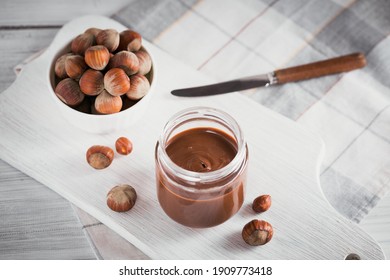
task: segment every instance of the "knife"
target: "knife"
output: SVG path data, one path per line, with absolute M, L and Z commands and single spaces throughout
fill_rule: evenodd
M 252 88 L 261 87 L 298 81 L 349 71 L 361 68 L 366 65 L 366 60 L 363 53 L 354 53 L 352 54 L 346 55 L 334 58 L 288 68 L 276 70 L 269 73 L 236 79 L 219 83 L 202 86 L 172 90 L 171 93 L 176 96 L 189 97 L 207 96 L 221 94 L 231 92 L 244 90 Z

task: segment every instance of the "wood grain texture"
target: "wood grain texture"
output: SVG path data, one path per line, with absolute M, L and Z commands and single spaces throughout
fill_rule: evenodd
M 279 69 L 274 72 L 278 83 L 285 83 L 298 81 L 303 80 L 334 74 L 351 71 L 357 69 L 364 67 L 366 64 L 366 60 L 364 54 L 360 53 L 355 53 L 348 55 L 342 56 L 330 59 L 306 64 L 283 69 Z
M 88 214 L 79 208 L 75 206 L 73 206 L 80 219 L 84 225 L 83 228 L 86 233 L 92 242 L 91 242 L 96 252 L 98 259 L 113 260 L 119 260 L 130 259 L 134 260 L 149 259 L 145 254 L 125 239 L 93 217 Z
M 96 259 L 96 256 L 86 239 L 76 215 L 72 210 L 69 202 L 48 188 L 0 160 L 0 259 Z
M 51 99 L 47 77 L 51 61 L 58 49 L 73 37 L 90 26 L 121 29 L 125 28 L 110 19 L 99 17 L 90 17 L 71 22 L 62 29 L 46 52 L 26 67 L 17 80 L 8 90 L 0 95 L 0 133 L 7 136 L 0 139 L 0 156 L 9 163 L 48 186 L 113 229 L 140 249 L 151 258 L 162 259 L 342 259 L 349 253 L 357 253 L 364 259 L 384 258 L 379 245 L 357 226 L 338 215 L 323 198 L 318 184 L 318 169 L 322 151 L 322 141 L 296 124 L 238 94 L 192 99 L 182 99 L 169 95 L 171 89 L 209 81 L 205 77 L 176 61 L 150 44 L 144 43 L 154 54 L 158 68 L 156 79 L 157 87 L 148 112 L 140 122 L 126 130 L 108 135 L 93 135 L 72 127 L 58 114 Z M 247 198 L 241 211 L 227 222 L 217 227 L 202 230 L 186 228 L 173 222 L 161 210 L 156 199 L 153 154 L 155 144 L 164 124 L 174 112 L 194 105 L 207 105 L 227 111 L 240 122 L 250 148 L 250 161 L 247 194 Z M 250 210 L 250 202 L 260 193 L 270 193 L 274 199 L 272 209 L 259 217 L 272 223 L 275 231 L 273 240 L 261 248 L 249 248 L 241 239 L 240 233 L 243 225 L 257 216 Z M 108 169 L 98 172 L 86 165 L 84 157 L 86 149 L 93 144 L 111 145 L 117 137 L 125 135 L 132 139 L 135 147 L 130 157 L 118 157 Z M 114 213 L 106 207 L 105 200 L 106 194 L 112 186 L 121 183 L 131 183 L 140 195 L 136 205 L 129 213 Z
M 42 0 L 33 1 L 25 0 L 4 0 L 1 2 L 0 17 L 0 27 L 6 27 L 41 26 L 39 27 L 46 26 L 59 27 L 70 20 L 81 16 L 90 14 L 107 15 L 105 16 L 111 15 L 127 5 L 131 4 L 132 0 L 118 0 L 104 1 L 88 0 L 84 1 L 70 0 L 64 1 L 56 0 L 52 1 Z
M 45 48 L 49 45 L 59 28 L 51 29 L 45 28 L 47 29 L 33 29 L 11 30 L 0 30 L 0 36 L 1 40 L 0 49 L 0 66 L 0 92 L 4 91 L 8 87 L 10 86 L 15 79 L 15 74 L 12 68 L 31 55 Z

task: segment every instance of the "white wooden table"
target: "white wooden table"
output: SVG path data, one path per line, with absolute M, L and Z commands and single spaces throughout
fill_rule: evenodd
M 0 228 L 2 228 L 0 236 L 0 259 L 51 259 L 142 259 L 146 257 L 132 245 L 98 221 L 73 205 L 59 195 L 0 159 L 0 207 L 1 211 Z M 65 2 L 55 1 L 6 1 L 0 11 L 0 57 L 2 61 L 0 65 L 0 93 L 12 84 L 16 76 L 14 67 L 36 53 L 47 47 L 63 24 L 74 18 L 87 14 L 98 14 L 110 16 L 130 1 L 122 1 L 106 2 L 84 1 L 83 5 L 79 5 L 79 1 L 69 1 Z M 7 237 L 15 236 L 15 232 L 23 233 L 18 237 L 7 242 Z M 36 219 L 31 218 L 31 209 L 26 209 L 25 205 L 32 206 Z M 12 208 L 1 199 L 12 201 Z M 47 215 L 55 209 L 56 216 Z M 110 246 L 107 246 L 107 240 L 110 240 Z M 38 198 L 34 198 L 34 194 L 38 194 Z
M 75 258 L 134 259 L 147 258 L 144 254 L 95 219 L 84 212 L 76 208 L 58 195 L 4 162 L 0 159 L 0 194 L 14 200 L 15 208 L 0 206 L 3 215 L 14 217 L 12 225 L 4 224 L 5 218 L 0 220 L 1 233 L 0 242 L 15 231 L 21 231 L 25 228 L 25 233 L 21 238 L 24 242 L 13 242 L 11 247 L 6 250 L 7 258 L 33 258 L 37 256 L 41 258 Z M 85 14 L 101 14 L 110 16 L 129 2 L 125 0 L 105 2 L 86 1 L 80 6 L 77 1 L 68 1 L 64 2 L 43 0 L 37 1 L 15 1 L 5 0 L 0 11 L 0 36 L 1 40 L 0 49 L 0 92 L 4 91 L 15 79 L 14 66 L 49 45 L 57 31 L 66 21 Z M 361 223 L 362 227 L 374 237 L 382 247 L 387 257 L 390 258 L 390 201 L 390 196 L 386 196 L 377 207 L 370 212 Z M 30 220 L 26 209 L 18 210 L 23 204 L 23 200 L 31 201 L 32 193 L 39 193 L 40 197 L 35 202 L 41 203 L 34 210 L 36 219 Z M 68 233 L 77 238 L 73 248 L 66 248 L 70 243 L 66 235 L 56 232 L 55 229 Z M 53 229 L 53 231 L 39 232 L 39 227 L 43 225 Z M 58 208 L 60 215 L 51 217 L 46 215 Z M 41 240 L 41 247 L 34 246 L 36 239 Z M 110 246 L 107 246 L 106 238 L 110 238 Z M 44 6 L 45 12 L 41 12 Z M 29 232 L 29 228 L 35 228 Z

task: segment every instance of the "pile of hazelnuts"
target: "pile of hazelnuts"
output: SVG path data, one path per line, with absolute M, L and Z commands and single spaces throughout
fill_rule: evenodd
M 113 114 L 131 107 L 147 94 L 150 88 L 150 84 L 152 64 L 151 58 L 147 51 L 142 47 L 142 38 L 140 34 L 132 30 L 126 30 L 119 33 L 114 29 L 106 29 L 90 28 L 73 39 L 70 46 L 71 52 L 65 53 L 56 60 L 54 70 L 56 78 L 55 85 L 55 93 L 60 100 L 67 105 L 81 112 L 92 114 Z

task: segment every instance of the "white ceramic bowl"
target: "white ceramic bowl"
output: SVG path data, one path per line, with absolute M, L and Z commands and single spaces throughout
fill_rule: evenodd
M 47 70 L 48 84 L 52 99 L 58 109 L 64 118 L 68 120 L 71 124 L 82 130 L 92 133 L 105 134 L 126 128 L 138 121 L 147 110 L 148 104 L 153 95 L 155 86 L 156 65 L 152 54 L 148 49 L 149 43 L 143 40 L 143 49 L 148 52 L 152 60 L 152 69 L 148 76 L 151 86 L 149 92 L 140 100 L 136 104 L 125 110 L 114 114 L 102 115 L 96 115 L 79 112 L 63 103 L 54 93 L 55 85 L 55 76 L 54 69 L 55 61 L 63 54 L 70 51 L 70 44 L 73 38 L 82 33 L 87 29 L 91 27 L 95 27 L 103 29 L 113 28 L 120 32 L 128 28 L 115 21 L 105 17 L 99 16 L 86 16 L 74 20 L 68 23 L 60 30 L 47 51 L 52 53 L 51 63 Z

